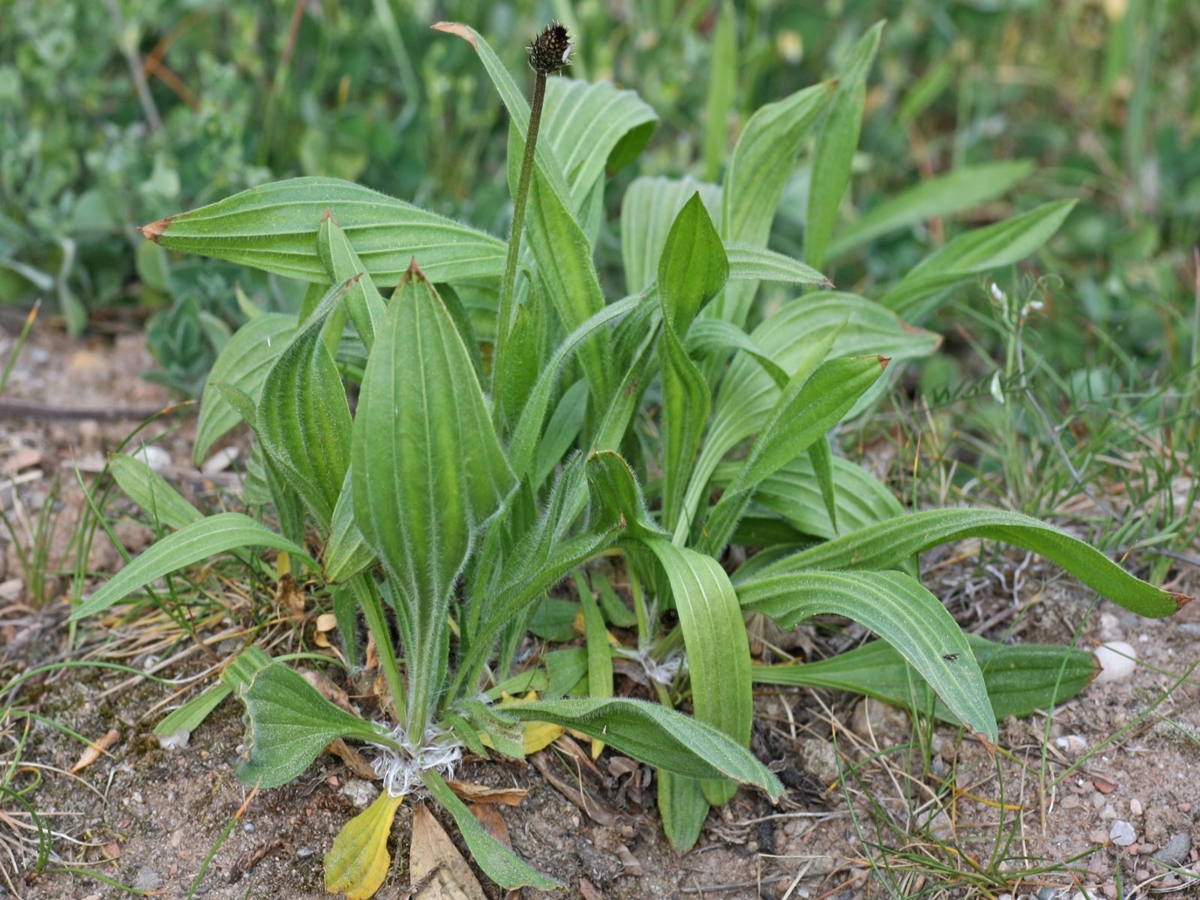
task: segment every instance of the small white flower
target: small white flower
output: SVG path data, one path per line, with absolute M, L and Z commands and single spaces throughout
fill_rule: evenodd
M 998 369 L 993 374 L 990 385 L 990 391 L 994 399 L 1001 405 L 1005 405 L 1005 398 L 1001 386 L 1001 375 Z

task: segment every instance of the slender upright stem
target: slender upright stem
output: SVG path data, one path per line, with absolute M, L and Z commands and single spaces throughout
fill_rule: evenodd
M 530 185 L 536 152 L 536 145 L 545 93 L 546 75 L 538 71 L 535 78 L 534 92 L 518 184 L 514 199 L 513 217 L 507 251 L 505 271 L 501 284 L 496 325 L 496 336 L 493 366 L 493 378 L 502 371 L 510 328 L 512 324 L 513 302 L 521 239 Z M 500 404 L 496 405 L 498 415 L 500 410 Z

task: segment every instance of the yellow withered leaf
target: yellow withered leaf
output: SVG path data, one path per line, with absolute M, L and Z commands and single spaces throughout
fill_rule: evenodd
M 374 895 L 382 885 L 390 867 L 391 859 L 387 851 L 387 842 L 396 812 L 404 797 L 391 797 L 385 790 L 368 808 L 348 822 L 339 833 L 332 848 L 324 857 L 326 891 L 331 893 L 344 892 L 347 900 L 366 900 Z

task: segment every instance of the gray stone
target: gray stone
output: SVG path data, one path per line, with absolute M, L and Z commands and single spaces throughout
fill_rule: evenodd
M 1173 834 L 1166 845 L 1152 858 L 1156 861 L 1177 867 L 1187 858 L 1192 846 L 1190 834 L 1184 832 Z

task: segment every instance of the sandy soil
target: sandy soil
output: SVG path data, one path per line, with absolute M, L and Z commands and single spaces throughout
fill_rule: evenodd
M 1140 618 L 1094 598 L 1078 584 L 1019 552 L 959 545 L 926 558 L 930 584 L 966 628 L 996 636 L 1012 625 L 1019 640 L 1065 643 L 1082 623 L 1082 646 L 1120 638 L 1134 646 L 1142 663 L 1128 680 L 1090 688 L 1047 718 L 1004 723 L 999 753 L 944 726 L 922 736 L 903 714 L 844 695 L 771 689 L 760 692 L 753 750 L 783 776 L 790 794 L 774 809 L 763 796 L 745 791 L 710 816 L 697 849 L 677 856 L 660 834 L 651 771 L 607 751 L 593 770 L 560 746 L 522 763 L 469 760 L 458 775 L 463 781 L 528 790 L 520 806 L 496 808 L 515 850 L 577 897 L 854 898 L 892 896 L 1000 896 L 1009 891 L 1040 898 L 1086 896 L 1200 895 L 1152 859 L 1169 848 L 1184 867 L 1198 868 L 1193 844 L 1200 841 L 1200 680 L 1179 681 L 1200 658 L 1200 603 L 1163 622 Z M 95 668 L 53 671 L 24 681 L 3 703 L 50 718 L 92 741 L 114 732 L 106 753 L 72 776 L 85 746 L 50 726 L 17 713 L 0 724 L 0 893 L 33 899 L 126 897 L 121 884 L 169 898 L 322 898 L 322 859 L 341 826 L 377 789 L 353 777 L 339 758 L 325 755 L 295 784 L 252 796 L 232 775 L 243 742 L 239 708 L 227 701 L 177 750 L 164 750 L 151 731 L 177 697 L 170 687 Z M 106 659 L 146 670 L 179 656 L 156 674 L 183 683 L 211 670 L 213 662 L 161 622 L 115 623 L 105 632 L 71 635 L 65 624 L 71 583 L 51 577 L 42 611 L 32 609 L 31 580 L 10 540 L 0 573 L 0 684 L 32 668 L 74 658 Z M 48 561 L 54 571 L 75 566 L 71 537 L 82 498 L 70 462 L 79 461 L 86 482 L 137 423 L 101 421 L 97 418 L 5 418 L 0 421 L 0 467 L 11 482 L 0 497 L 23 543 L 48 502 L 57 515 Z M 153 409 L 169 402 L 166 393 L 136 377 L 151 364 L 137 335 L 77 343 L 42 328 L 21 357 L 5 396 L 61 407 Z M 194 419 L 172 414 L 144 429 L 170 455 L 169 475 L 197 502 L 219 503 L 224 476 L 200 477 L 189 461 Z M 394 865 L 380 897 L 405 899 L 412 806 L 403 805 L 393 832 Z M 823 654 L 862 637 L 853 627 L 834 636 L 808 629 L 796 643 Z M 34 872 L 38 848 L 26 802 L 53 832 L 44 873 Z M 106 538 L 90 550 L 89 569 L 113 571 L 121 558 Z M 147 530 L 129 523 L 115 535 L 133 553 L 152 537 Z M 1067 861 L 1070 865 L 1005 884 L 1003 873 Z M 1172 572 L 1174 591 L 1200 592 L 1197 571 Z M 225 620 L 204 626 L 206 636 L 237 625 Z M 1133 843 L 1112 843 L 1127 822 Z M 283 627 L 279 641 L 295 641 L 295 630 Z M 915 736 L 929 752 L 908 750 Z M 889 868 L 871 871 L 868 856 Z

